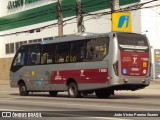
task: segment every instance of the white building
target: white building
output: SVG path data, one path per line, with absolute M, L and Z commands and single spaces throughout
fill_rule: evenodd
M 9 68 L 13 57 L 16 51 L 21 45 L 25 43 L 41 41 L 51 39 L 55 36 L 58 36 L 57 17 L 57 9 L 56 5 L 57 0 L 0 0 L 0 59 L 0 79 L 9 79 Z M 160 48 L 160 9 L 159 4 L 160 6 L 160 1 L 151 2 L 141 7 L 151 6 L 148 8 L 136 10 L 131 11 L 132 15 L 132 32 L 145 34 L 148 36 L 150 43 L 153 48 Z M 84 17 L 84 22 L 85 32 L 99 33 L 110 32 L 111 30 L 111 14 L 106 15 L 98 16 L 97 15 Z M 87 0 L 82 0 L 83 11 L 86 13 L 97 13 L 110 11 L 109 6 L 110 8 L 110 3 L 105 0 L 93 0 L 95 1 Z M 64 21 L 76 16 L 75 8 L 76 6 L 76 0 L 62 0 L 62 7 L 63 11 Z M 74 19 L 64 22 L 64 35 L 77 33 L 77 25 L 75 17 Z M 148 1 L 153 1 L 151 0 L 120 0 L 120 8 L 123 8 L 137 4 L 144 3 Z

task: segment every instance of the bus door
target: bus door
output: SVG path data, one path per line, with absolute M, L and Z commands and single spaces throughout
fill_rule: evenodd
M 41 63 L 40 64 L 41 57 L 41 53 L 40 55 L 41 51 L 41 46 L 38 44 L 33 45 L 29 46 L 28 51 L 28 57 L 26 69 L 24 74 L 26 75 L 25 78 L 26 79 L 31 81 L 30 83 L 33 85 L 34 84 L 38 86 L 39 84 L 39 86 L 43 84 L 42 83 L 41 79 L 43 78 L 42 75 L 43 77 L 43 72 L 40 65 Z
M 149 46 L 146 37 L 142 35 L 125 33 L 117 34 L 118 38 L 119 47 L 120 51 L 120 62 L 119 62 L 121 66 L 121 74 L 125 76 L 144 76 L 148 75 L 149 61 Z

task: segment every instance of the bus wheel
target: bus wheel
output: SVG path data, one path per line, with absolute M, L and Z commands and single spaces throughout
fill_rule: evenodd
M 111 91 L 106 89 L 99 89 L 101 90 L 96 90 L 95 92 L 97 97 L 100 98 L 107 98 L 111 95 Z
M 68 86 L 68 96 L 72 98 L 75 98 L 80 97 L 80 91 L 79 93 L 78 88 L 76 84 L 77 83 L 71 82 Z
M 50 96 L 56 97 L 55 96 L 59 93 L 56 91 L 49 91 Z
M 26 86 L 24 82 L 21 82 L 19 85 L 19 92 L 21 96 L 27 96 L 29 92 L 27 90 Z

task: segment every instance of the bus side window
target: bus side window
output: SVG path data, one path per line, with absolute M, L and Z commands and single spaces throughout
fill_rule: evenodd
M 88 41 L 87 44 L 87 54 L 86 61 L 99 61 L 103 59 L 108 53 L 109 45 L 109 38 L 107 37 L 104 37 L 100 38 L 94 38 Z
M 71 48 L 70 61 L 73 62 L 82 62 L 85 57 L 86 49 L 85 48 L 84 41 L 76 41 L 71 43 Z
M 28 65 L 35 65 L 40 64 L 40 46 L 38 45 L 32 45 L 34 46 L 30 46 L 28 56 Z
M 69 57 L 70 59 L 70 43 L 68 42 L 64 42 L 66 43 L 58 43 L 56 46 L 55 59 L 55 63 L 66 63 L 70 62 Z
M 25 65 L 26 52 L 25 49 L 21 49 L 21 50 L 17 52 L 19 53 L 17 53 L 13 63 L 13 66 L 21 66 Z
M 55 49 L 54 44 L 45 44 L 47 45 L 43 45 L 42 48 L 41 62 L 41 64 L 47 64 L 54 63 L 53 59 L 54 61 L 53 57 L 54 58 Z

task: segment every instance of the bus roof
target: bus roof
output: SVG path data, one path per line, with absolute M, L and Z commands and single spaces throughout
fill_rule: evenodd
M 91 38 L 104 37 L 108 35 L 109 37 L 109 34 L 124 33 L 124 34 L 128 32 L 109 32 L 107 33 L 87 33 L 77 34 L 65 35 L 61 37 L 58 36 L 53 38 L 53 40 L 48 40 L 40 42 L 34 43 L 28 43 L 25 45 L 40 44 L 44 44 L 57 43 L 66 42 L 76 40 L 80 40 L 87 39 Z M 129 33 L 132 34 L 139 34 L 137 33 Z
M 30 43 L 24 44 L 27 45 L 42 44 L 44 44 L 57 43 L 70 41 L 77 40 L 81 40 L 86 39 L 99 37 L 103 37 L 110 34 L 112 32 L 108 33 L 89 33 L 75 34 L 65 35 L 60 37 L 58 36 L 55 37 L 51 40 L 42 41 L 42 42 Z

